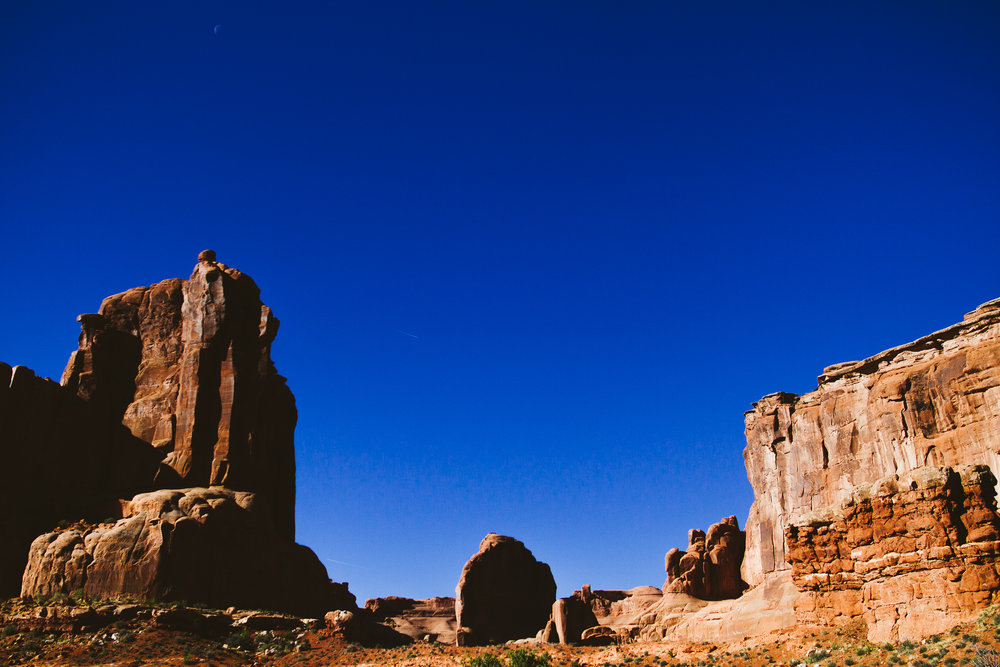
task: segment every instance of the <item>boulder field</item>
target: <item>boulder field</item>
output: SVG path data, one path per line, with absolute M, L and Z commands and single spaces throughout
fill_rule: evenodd
M 489 533 L 462 570 L 454 598 L 376 598 L 360 610 L 345 584 L 333 583 L 313 551 L 295 543 L 295 398 L 270 358 L 279 323 L 252 279 L 204 250 L 188 280 L 172 279 L 107 297 L 96 313 L 79 316 L 81 335 L 59 384 L 20 366 L 0 366 L 0 596 L 129 598 L 269 609 L 319 620 L 347 640 L 393 645 L 414 640 L 480 645 L 517 640 L 593 644 L 628 641 L 737 641 L 792 627 L 863 626 L 870 641 L 922 638 L 974 619 L 985 607 L 1000 603 L 1000 528 L 994 475 L 1000 464 L 1000 298 L 982 305 L 955 325 L 866 359 L 827 367 L 808 394 L 771 393 L 745 414 L 747 474 L 755 496 L 743 531 L 733 515 L 703 530 L 691 529 L 686 550 L 672 548 L 665 554 L 666 583 L 620 591 L 582 589 L 558 600 L 551 569 L 515 538 Z

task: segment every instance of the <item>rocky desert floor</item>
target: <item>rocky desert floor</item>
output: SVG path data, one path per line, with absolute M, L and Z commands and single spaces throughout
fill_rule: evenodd
M 523 644 L 477 648 L 463 648 L 433 643 L 418 643 L 397 648 L 367 648 L 344 640 L 323 628 L 306 629 L 214 632 L 209 635 L 166 628 L 151 617 L 120 621 L 96 631 L 62 632 L 28 629 L 11 620 L 39 614 L 45 604 L 13 598 L 0 605 L 0 665 L 102 665 L 127 667 L 181 665 L 293 665 L 310 666 L 343 665 L 357 667 L 384 665 L 403 667 L 568 667 L 589 666 L 656 667 L 683 665 L 693 667 L 760 667 L 768 665 L 835 667 L 970 665 L 974 667 L 1000 667 L 1000 614 L 996 608 L 985 610 L 975 622 L 956 625 L 947 632 L 924 639 L 880 644 L 868 642 L 860 625 L 824 630 L 798 629 L 726 645 L 703 643 L 642 642 L 600 647 Z

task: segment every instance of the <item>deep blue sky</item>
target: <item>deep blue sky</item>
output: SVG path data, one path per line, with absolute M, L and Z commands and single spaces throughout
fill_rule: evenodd
M 463 564 L 490 530 L 514 535 L 551 565 L 562 595 L 588 582 L 599 589 L 663 583 L 663 553 L 686 542 L 686 531 L 734 513 L 744 523 L 752 497 L 743 468 L 743 414 L 759 396 L 778 390 L 808 392 L 826 364 L 861 358 L 950 324 L 981 302 L 1000 296 L 1000 4 L 993 2 L 379 2 L 35 2 L 0 4 L 0 224 L 2 228 L 0 358 L 58 378 L 79 333 L 75 315 L 96 310 L 103 296 L 171 277 L 186 277 L 204 247 L 254 277 L 283 324 L 272 354 L 298 399 L 298 534 L 359 597 L 451 595 Z

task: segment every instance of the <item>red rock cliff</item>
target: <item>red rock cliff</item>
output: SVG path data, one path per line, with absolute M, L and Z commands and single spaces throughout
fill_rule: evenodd
M 957 623 L 974 620 L 982 609 L 1000 600 L 1000 518 L 996 511 L 996 479 L 985 465 L 950 468 L 926 467 L 882 479 L 872 485 L 858 487 L 841 505 L 805 515 L 795 520 L 785 531 L 794 584 L 801 592 L 794 605 L 799 623 L 826 625 L 843 624 L 862 616 L 869 628 L 868 639 L 879 642 L 919 637 L 945 631 Z
M 295 468 L 293 438 L 297 416 L 294 397 L 270 360 L 270 348 L 280 324 L 269 308 L 260 301 L 259 289 L 249 276 L 216 261 L 215 252 L 204 251 L 189 280 L 172 279 L 105 298 L 97 314 L 81 315 L 80 347 L 71 357 L 61 382 L 91 404 L 112 422 L 124 424 L 136 438 L 154 445 L 164 457 L 152 487 L 171 488 L 218 485 L 257 493 L 271 505 L 278 532 L 287 539 L 294 540 Z
M 817 389 L 800 397 L 786 392 L 764 396 L 746 416 L 746 466 L 755 497 L 746 526 L 747 545 L 741 573 L 749 585 L 759 584 L 767 573 L 789 568 L 785 530 L 798 516 L 840 504 L 857 486 L 926 466 L 988 465 L 992 470 L 1000 470 L 1000 298 L 979 307 L 962 322 L 905 345 L 891 349 L 863 361 L 840 364 L 825 369 Z

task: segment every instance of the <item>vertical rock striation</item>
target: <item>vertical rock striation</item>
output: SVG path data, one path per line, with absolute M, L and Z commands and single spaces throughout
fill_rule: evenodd
M 802 396 L 782 392 L 763 397 L 745 417 L 747 445 L 743 455 L 755 497 L 746 526 L 747 544 L 742 571 L 744 580 L 755 586 L 769 573 L 789 568 L 785 529 L 801 515 L 837 505 L 859 485 L 868 485 L 883 477 L 908 472 L 920 467 L 986 464 L 996 471 L 1000 465 L 1000 299 L 984 304 L 964 317 L 964 321 L 910 343 L 881 353 L 863 361 L 845 363 L 825 368 L 816 390 Z
M 259 299 L 259 289 L 249 276 L 216 261 L 215 252 L 204 250 L 189 280 L 172 279 L 105 298 L 98 313 L 79 316 L 82 327 L 79 349 L 71 356 L 62 383 L 94 406 L 109 422 L 124 424 L 136 438 L 152 444 L 164 457 L 152 486 L 166 488 L 219 485 L 257 493 L 271 504 L 279 534 L 294 540 L 294 430 L 297 418 L 294 397 L 270 360 L 270 348 L 280 322 Z

